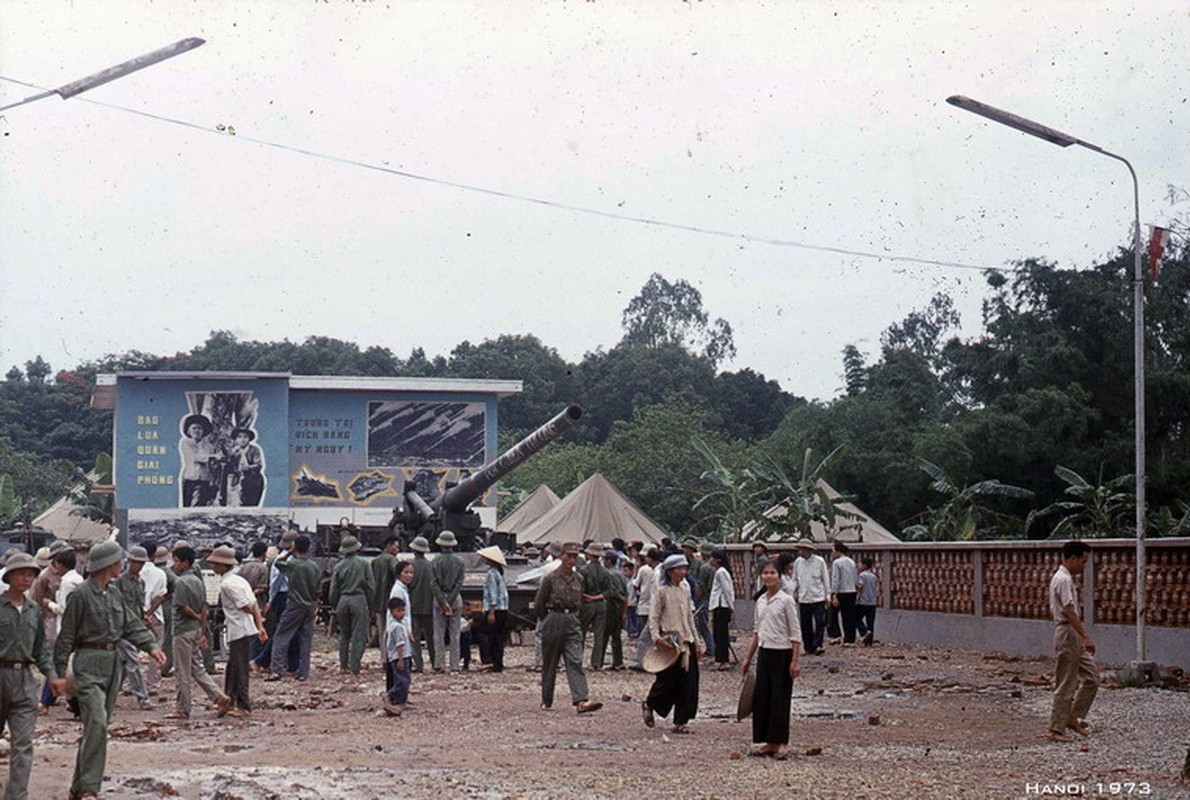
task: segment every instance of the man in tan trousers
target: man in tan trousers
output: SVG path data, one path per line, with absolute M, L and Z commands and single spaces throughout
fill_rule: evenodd
M 1047 736 L 1051 741 L 1068 742 L 1072 740 L 1066 733 L 1067 728 L 1085 737 L 1091 733 L 1083 721 L 1097 693 L 1099 676 L 1094 659 L 1095 645 L 1081 619 L 1074 577 L 1082 574 L 1090 555 L 1090 547 L 1083 541 L 1070 541 L 1062 547 L 1063 562 L 1052 577 L 1049 588 L 1049 600 L 1052 617 L 1056 625 L 1054 641 L 1056 660 L 1055 691 Z

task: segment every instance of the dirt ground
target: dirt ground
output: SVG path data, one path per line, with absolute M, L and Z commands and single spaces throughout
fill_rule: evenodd
M 592 698 L 606 703 L 600 712 L 579 717 L 571 709 L 563 676 L 553 711 L 539 710 L 539 675 L 525 669 L 532 660 L 531 638 L 507 650 L 508 669 L 500 675 L 480 671 L 414 676 L 413 707 L 399 720 L 380 713 L 383 682 L 376 649 L 367 652 L 370 669 L 359 678 L 339 676 L 329 640 L 319 637 L 310 681 L 252 682 L 256 709 L 248 720 L 216 719 L 212 711 L 198 708 L 190 724 L 167 723 L 162 717 L 171 706 L 173 682 L 167 678 L 156 710 L 139 711 L 131 697 L 123 697 L 111 730 L 105 796 L 111 798 L 178 797 L 207 800 L 422 798 L 726 798 L 771 797 L 874 798 L 1035 797 L 1079 788 L 1084 796 L 1190 797 L 1180 775 L 1190 742 L 1190 693 L 1184 679 L 1174 688 L 1102 688 L 1091 716 L 1093 736 L 1074 744 L 1051 744 L 1042 737 L 1049 706 L 1051 661 L 878 643 L 874 648 L 831 648 L 825 656 L 803 657 L 803 674 L 795 685 L 790 761 L 749 757 L 750 721 L 734 721 L 740 674 L 703 669 L 699 712 L 689 736 L 671 735 L 663 720 L 652 731 L 642 724 L 639 705 L 652 677 L 631 671 L 589 673 Z M 60 706 L 39 719 L 30 797 L 47 800 L 67 797 L 79 727 Z

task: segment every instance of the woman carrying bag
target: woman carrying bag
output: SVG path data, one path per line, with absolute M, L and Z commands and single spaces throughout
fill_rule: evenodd
M 677 554 L 667 557 L 658 570 L 657 590 L 653 597 L 648 626 L 654 642 L 653 648 L 667 652 L 673 657 L 672 664 L 658 671 L 647 698 L 641 705 L 645 725 L 651 728 L 655 725 L 655 715 L 666 716 L 673 710 L 673 734 L 690 734 L 687 723 L 696 715 L 698 706 L 699 676 L 696 646 L 696 632 L 689 585 L 685 579 L 688 571 L 688 562 L 685 556 Z

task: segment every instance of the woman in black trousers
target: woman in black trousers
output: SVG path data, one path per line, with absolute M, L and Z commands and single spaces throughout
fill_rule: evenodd
M 742 671 L 746 674 L 758 652 L 756 678 L 752 701 L 753 741 L 757 746 L 750 755 L 771 756 L 782 761 L 788 757 L 790 711 L 793 680 L 799 673 L 799 655 L 801 636 L 796 604 L 792 597 L 781 591 L 781 578 L 774 563 L 764 564 L 761 575 L 766 592 L 757 599 L 754 628 L 755 633 L 747 655 L 742 664 Z
M 727 671 L 731 669 L 730 658 L 730 635 L 729 628 L 733 613 L 735 594 L 735 589 L 726 553 L 721 550 L 716 550 L 711 553 L 709 564 L 715 570 L 709 602 L 715 648 L 714 656 L 717 671 Z

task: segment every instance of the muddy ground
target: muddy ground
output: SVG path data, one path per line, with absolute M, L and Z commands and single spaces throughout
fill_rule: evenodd
M 157 710 L 139 711 L 131 697 L 123 697 L 111 730 L 105 798 L 180 797 L 207 800 L 422 798 L 741 798 L 765 796 L 843 798 L 1036 797 L 1081 787 L 1087 796 L 1190 797 L 1180 775 L 1190 742 L 1190 693 L 1182 680 L 1175 689 L 1102 688 L 1091 716 L 1093 736 L 1072 744 L 1053 744 L 1042 738 L 1049 705 L 1051 661 L 879 643 L 873 648 L 831 648 L 825 656 L 803 658 L 803 676 L 795 683 L 792 758 L 785 762 L 749 757 L 750 723 L 734 721 L 740 675 L 703 670 L 700 710 L 690 736 L 673 736 L 663 722 L 651 731 L 642 724 L 639 704 L 651 677 L 630 671 L 590 673 L 591 695 L 606 704 L 600 712 L 578 717 L 570 707 L 563 677 L 554 710 L 539 710 L 539 675 L 525 669 L 532 659 L 532 646 L 510 646 L 505 673 L 469 672 L 414 676 L 413 707 L 400 720 L 383 717 L 378 650 L 368 650 L 371 669 L 358 678 L 339 676 L 329 640 L 319 636 L 310 681 L 252 682 L 256 709 L 249 720 L 219 719 L 199 706 L 189 725 L 166 722 L 174 683 L 167 678 Z M 39 719 L 31 797 L 46 800 L 67 797 L 79 727 L 60 706 Z

